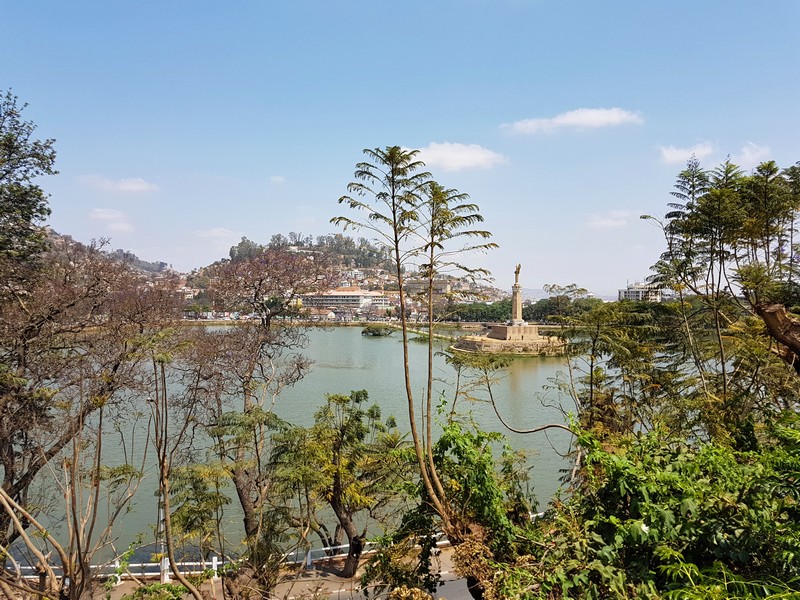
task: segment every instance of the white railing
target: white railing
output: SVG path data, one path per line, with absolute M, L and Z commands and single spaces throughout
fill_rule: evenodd
M 123 570 L 119 560 L 101 565 L 91 565 L 90 568 L 96 576 L 115 580 L 115 585 L 119 585 L 123 579 L 136 577 L 149 578 L 159 577 L 162 583 L 169 583 L 172 572 L 170 568 L 169 559 L 165 557 L 159 562 L 127 563 Z M 181 573 L 187 575 L 196 575 L 210 571 L 213 579 L 218 579 L 220 572 L 227 563 L 216 556 L 212 556 L 208 561 L 178 561 L 178 568 Z M 22 573 L 22 577 L 26 579 L 35 579 L 39 577 L 39 571 L 36 566 L 20 565 L 19 569 Z M 61 566 L 53 565 L 52 570 L 57 573 L 61 573 Z
M 89 566 L 96 576 L 103 577 L 114 581 L 114 585 L 119 585 L 126 579 L 137 577 L 154 579 L 158 577 L 162 583 L 170 583 L 172 574 L 168 556 L 157 562 L 127 563 L 123 569 L 119 560 L 101 565 Z M 286 555 L 283 562 L 287 565 L 303 565 L 307 569 L 313 569 L 315 562 L 348 554 L 349 544 L 336 546 L 297 550 Z M 235 561 L 225 561 L 215 555 L 207 561 L 179 561 L 176 566 L 183 575 L 195 575 L 211 571 L 212 579 L 217 580 L 226 565 L 234 565 Z M 19 565 L 25 579 L 37 579 L 40 573 L 35 566 Z M 438 535 L 436 545 L 441 547 L 449 545 L 449 541 Z M 366 542 L 363 549 L 363 553 L 371 552 L 376 543 Z M 52 566 L 54 572 L 61 573 L 61 566 Z

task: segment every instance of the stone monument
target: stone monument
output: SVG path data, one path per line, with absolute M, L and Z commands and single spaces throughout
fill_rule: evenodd
M 521 269 L 521 265 L 517 263 L 515 271 L 515 282 L 512 288 L 512 316 L 511 325 L 526 325 L 526 323 L 522 317 L 522 289 L 519 283 L 519 274 Z
M 540 334 L 538 325 L 529 325 L 522 317 L 522 287 L 519 281 L 521 265 L 517 264 L 515 270 L 515 281 L 512 287 L 512 311 L 511 320 L 504 324 L 489 324 L 487 333 L 480 336 L 461 336 L 454 346 L 455 350 L 516 354 L 551 355 L 563 354 L 565 342 L 550 336 L 544 336 Z

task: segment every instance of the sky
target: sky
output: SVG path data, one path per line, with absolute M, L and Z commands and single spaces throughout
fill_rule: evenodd
M 224 257 L 242 237 L 266 244 L 275 233 L 319 236 L 339 231 L 329 219 L 350 214 L 339 202 L 365 149 L 397 145 L 418 150 L 437 182 L 467 194 L 479 209 L 498 249 L 468 258 L 469 265 L 490 269 L 497 287 L 510 288 L 517 262 L 523 287 L 574 283 L 602 297 L 645 277 L 665 247 L 660 229 L 640 215 L 664 216 L 676 176 L 693 154 L 710 170 L 729 157 L 748 172 L 765 159 L 786 167 L 800 161 L 800 1 L 705 0 L 582 2 L 563 0 L 319 0 L 210 2 L 203 0 L 72 1 L 0 0 L 0 90 L 10 89 L 27 105 L 23 117 L 36 123 L 39 137 L 56 139 L 58 175 L 37 181 L 50 195 L 50 227 L 81 241 L 108 238 L 111 245 L 186 272 Z

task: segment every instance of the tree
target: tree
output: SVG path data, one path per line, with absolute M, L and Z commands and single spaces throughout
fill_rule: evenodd
M 263 247 L 243 236 L 241 240 L 236 246 L 232 246 L 229 251 L 230 260 L 234 262 L 251 258 L 259 254 L 263 251 Z
M 109 472 L 102 463 L 103 423 L 114 421 L 127 407 L 124 391 L 136 391 L 141 381 L 141 349 L 148 332 L 177 317 L 178 302 L 174 283 L 168 279 L 147 287 L 132 270 L 106 256 L 99 248 L 61 239 L 38 262 L 37 268 L 25 271 L 26 279 L 3 278 L 0 290 L 0 462 L 2 469 L 2 490 L 7 502 L 0 512 L 0 544 L 4 549 L 17 538 L 30 547 L 25 527 L 35 523 L 41 511 L 53 505 L 53 498 L 35 496 L 36 484 L 50 469 L 51 463 L 66 452 L 61 487 L 64 496 L 71 499 L 67 506 L 67 542 L 63 543 L 62 571 L 73 583 L 70 593 L 75 598 L 89 588 L 93 577 L 88 568 L 88 559 L 112 537 L 108 527 L 96 525 L 98 517 L 99 483 L 121 485 L 125 479 L 132 482 L 137 469 L 129 463 Z M 84 492 L 86 451 L 93 485 Z M 124 496 L 113 502 L 121 509 L 130 498 Z
M 174 393 L 171 400 L 167 382 L 167 364 L 173 360 L 173 353 L 177 348 L 172 347 L 170 332 L 167 330 L 155 333 L 152 339 L 152 345 L 148 348 L 152 367 L 152 376 L 153 394 L 148 399 L 152 414 L 153 435 L 151 439 L 156 453 L 158 468 L 158 489 L 160 501 L 163 508 L 163 530 L 169 562 L 172 573 L 182 586 L 186 588 L 195 600 L 204 600 L 198 589 L 178 568 L 175 553 L 175 542 L 173 534 L 171 505 L 172 497 L 172 473 L 175 466 L 176 459 L 184 449 L 183 444 L 193 424 L 193 416 L 197 405 L 196 398 L 198 389 L 195 385 L 188 388 L 189 402 L 184 405 L 183 418 L 177 423 L 171 424 L 170 413 L 175 410 Z
M 425 402 L 424 421 L 420 426 L 412 387 L 408 352 L 408 324 L 405 279 L 405 266 L 420 256 L 427 257 L 429 252 L 437 253 L 437 246 L 449 232 L 448 224 L 440 221 L 446 216 L 446 195 L 440 186 L 431 186 L 430 174 L 422 170 L 424 163 L 415 159 L 420 152 L 413 150 L 405 150 L 398 146 L 391 146 L 384 149 L 365 149 L 364 153 L 372 161 L 357 163 L 355 174 L 356 180 L 348 185 L 348 191 L 358 197 L 342 196 L 338 202 L 366 215 L 362 222 L 343 216 L 332 219 L 332 223 L 348 228 L 366 228 L 376 233 L 387 243 L 393 254 L 395 276 L 400 292 L 400 314 L 403 348 L 403 364 L 409 423 L 413 444 L 424 485 L 431 502 L 442 520 L 444 532 L 456 542 L 460 536 L 456 525 L 452 523 L 445 493 L 437 477 L 432 459 L 430 393 L 430 384 L 426 389 L 428 396 Z M 421 225 L 425 193 L 430 200 L 427 227 Z M 426 273 L 431 282 L 437 266 L 430 260 Z M 464 198 L 451 190 L 450 195 L 459 201 Z M 376 203 L 365 202 L 359 198 L 370 198 Z M 425 241 L 421 244 L 415 243 L 420 237 Z M 463 209 L 471 213 L 473 208 Z M 429 372 L 427 382 L 433 376 Z M 470 224 L 475 220 L 466 220 Z
M 585 454 L 584 476 L 568 502 L 557 502 L 529 533 L 531 553 L 522 564 L 495 564 L 484 583 L 492 597 L 567 598 L 630 598 L 653 597 L 676 598 L 766 598 L 793 597 L 800 589 L 800 571 L 796 486 L 781 483 L 796 478 L 800 446 L 795 414 L 776 423 L 760 452 L 739 452 L 723 445 L 678 439 L 657 430 L 646 435 L 625 438 L 622 449 L 610 452 L 597 438 L 579 430 L 579 443 Z
M 217 310 L 240 311 L 251 312 L 259 317 L 264 331 L 269 330 L 273 319 L 283 317 L 294 310 L 303 295 L 332 287 L 334 272 L 325 256 L 310 257 L 306 255 L 270 247 L 235 261 L 215 264 L 207 269 L 205 274 L 209 279 L 208 292 Z
M 19 105 L 17 97 L 9 89 L 0 99 L 0 260 L 24 260 L 43 250 L 45 246 L 45 234 L 39 225 L 50 213 L 45 192 L 33 181 L 39 176 L 57 174 L 54 168 L 55 154 L 53 139 L 39 140 L 34 138 L 35 124 L 22 118 L 22 113 L 28 104 Z
M 326 403 L 316 412 L 314 425 L 309 428 L 289 427 L 278 439 L 274 454 L 276 484 L 289 497 L 281 498 L 286 505 L 299 501 L 296 523 L 319 534 L 326 546 L 336 547 L 342 543 L 342 534 L 347 537 L 348 553 L 338 575 L 351 578 L 356 572 L 370 521 L 384 522 L 384 510 L 398 511 L 396 485 L 404 480 L 407 464 L 403 456 L 403 442 L 392 417 L 382 423 L 379 405 L 363 406 L 369 396 L 364 389 L 347 395 L 335 394 L 326 396 Z M 332 537 L 319 514 L 320 504 L 332 510 L 337 522 Z
M 453 545 L 457 545 L 483 530 L 483 525 L 452 507 L 450 494 L 439 474 L 440 463 L 435 455 L 433 395 L 432 336 L 428 336 L 428 366 L 426 372 L 426 385 L 422 401 L 419 406 L 412 389 L 408 355 L 407 291 L 405 268 L 416 265 L 425 284 L 422 300 L 427 313 L 429 332 L 434 327 L 434 280 L 443 273 L 452 271 L 474 277 L 486 275 L 485 270 L 468 268 L 457 259 L 460 254 L 485 251 L 497 245 L 487 241 L 490 233 L 474 227 L 483 220 L 476 205 L 466 202 L 468 196 L 433 182 L 429 173 L 422 171 L 424 164 L 417 160 L 418 151 L 392 147 L 363 150 L 371 161 L 356 164 L 355 181 L 349 184 L 348 191 L 356 196 L 342 196 L 339 202 L 364 215 L 361 221 L 346 217 L 337 217 L 331 221 L 346 228 L 363 228 L 374 232 L 390 247 L 394 261 L 395 278 L 400 292 L 400 315 L 403 340 L 403 361 L 408 415 L 413 447 L 421 477 L 424 502 L 430 505 L 440 524 L 441 529 Z
M 527 489 L 528 478 L 521 454 L 512 452 L 500 433 L 484 431 L 471 420 L 448 419 L 432 451 L 439 476 L 448 494 L 448 504 L 452 520 L 469 526 L 455 546 L 452 557 L 458 575 L 466 578 L 471 594 L 480 597 L 497 566 L 530 552 L 526 533 L 533 504 Z M 414 497 L 415 504 L 405 515 L 398 528 L 390 534 L 366 567 L 363 582 L 375 583 L 378 589 L 404 586 L 421 588 L 433 593 L 440 583 L 435 566 L 437 558 L 436 539 L 441 518 L 427 495 L 425 486 L 419 482 Z
M 341 196 L 339 204 L 345 204 L 352 210 L 365 213 L 365 218 L 362 222 L 343 216 L 333 218 L 331 222 L 344 228 L 367 229 L 377 234 L 391 248 L 396 280 L 400 291 L 400 302 L 399 307 L 403 347 L 403 366 L 409 423 L 415 451 L 424 482 L 438 511 L 449 529 L 447 510 L 436 490 L 430 475 L 428 458 L 423 447 L 423 435 L 418 424 L 416 406 L 412 389 L 408 347 L 407 297 L 405 291 L 405 264 L 420 251 L 410 239 L 418 225 L 418 210 L 424 186 L 430 181 L 430 173 L 421 170 L 425 164 L 417 160 L 418 150 L 405 150 L 398 146 L 390 146 L 383 149 L 364 149 L 364 154 L 371 160 L 356 164 L 355 181 L 348 184 L 348 191 L 356 196 Z M 374 205 L 359 198 L 368 198 L 374 201 Z
M 458 262 L 457 257 L 470 252 L 484 252 L 497 247 L 496 243 L 484 241 L 492 237 L 488 231 L 471 228 L 484 221 L 476 204 L 467 203 L 469 196 L 454 189 L 447 189 L 432 181 L 425 185 L 421 203 L 417 212 L 418 228 L 414 230 L 420 241 L 420 273 L 426 282 L 424 301 L 428 322 L 427 359 L 427 373 L 423 429 L 426 433 L 423 447 L 427 449 L 427 468 L 431 482 L 442 506 L 447 507 L 447 495 L 438 477 L 433 455 L 433 441 L 434 413 L 433 407 L 434 355 L 434 280 L 446 272 L 455 272 L 466 277 L 475 278 L 487 276 L 488 272 L 484 269 L 470 268 Z M 457 541 L 456 531 L 452 531 L 453 541 Z M 473 244 L 472 239 L 480 240 Z
M 754 443 L 752 432 L 753 420 L 764 416 L 753 412 L 754 389 L 766 390 L 764 376 L 773 372 L 767 356 L 760 354 L 758 334 L 746 320 L 754 314 L 760 316 L 776 341 L 791 337 L 791 326 L 776 329 L 782 310 L 779 300 L 787 296 L 787 283 L 794 267 L 791 253 L 786 249 L 798 201 L 791 191 L 791 172 L 784 175 L 771 160 L 759 165 L 749 177 L 728 160 L 712 171 L 703 172 L 694 159 L 679 176 L 674 195 L 685 202 L 673 205 L 662 226 L 667 240 L 667 250 L 656 265 L 655 281 L 676 289 L 680 303 L 684 340 L 695 371 L 699 403 L 693 409 L 703 415 L 709 436 L 731 436 L 747 444 Z M 791 365 L 795 365 L 795 354 L 788 346 L 775 345 L 772 352 Z
M 198 547 L 205 561 L 216 548 L 222 556 L 226 556 L 226 545 L 222 532 L 222 519 L 224 507 L 231 503 L 231 498 L 222 490 L 228 486 L 229 473 L 220 467 L 219 463 L 210 463 L 193 462 L 173 468 L 171 486 L 174 507 L 172 522 L 173 530 L 180 535 L 182 541 L 187 541 Z
M 475 302 L 467 304 L 458 304 L 454 307 L 453 316 L 463 322 L 502 322 L 507 320 L 512 311 L 510 300 L 502 300 L 488 304 L 485 302 Z
M 191 334 L 191 340 L 171 368 L 177 373 L 192 402 L 193 422 L 202 426 L 214 445 L 212 450 L 218 470 L 229 476 L 237 503 L 241 507 L 247 552 L 241 569 L 225 583 L 231 588 L 252 584 L 263 590 L 273 587 L 282 555 L 274 541 L 280 538 L 285 524 L 285 512 L 272 509 L 273 471 L 270 461 L 274 434 L 281 424 L 272 410 L 282 390 L 300 380 L 310 367 L 310 362 L 300 353 L 306 342 L 303 326 L 283 326 L 281 319 L 297 309 L 302 295 L 330 288 L 335 275 L 324 256 L 310 256 L 267 247 L 249 258 L 217 264 L 207 269 L 208 291 L 217 309 L 246 311 L 258 315 L 258 319 L 239 321 L 224 330 L 195 329 Z

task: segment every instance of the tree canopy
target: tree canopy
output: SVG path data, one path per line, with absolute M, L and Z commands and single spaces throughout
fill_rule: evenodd
M 30 121 L 24 121 L 22 113 L 28 104 L 20 104 L 17 97 L 9 89 L 0 98 L 0 258 L 19 260 L 25 259 L 44 249 L 45 236 L 40 225 L 50 213 L 46 193 L 35 181 L 39 176 L 56 174 L 54 167 L 55 160 L 54 139 L 35 139 L 36 125 Z

